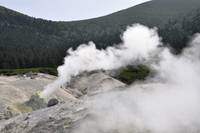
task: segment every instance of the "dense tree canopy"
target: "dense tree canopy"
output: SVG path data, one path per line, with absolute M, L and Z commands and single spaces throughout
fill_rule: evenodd
M 185 47 L 192 34 L 200 31 L 200 11 L 196 9 L 200 7 L 200 0 L 154 0 L 110 15 L 94 19 L 71 22 L 56 22 L 33 18 L 8 9 L 0 6 L 0 69 L 5 68 L 19 68 L 42 67 L 55 67 L 62 64 L 63 58 L 66 54 L 66 50 L 71 47 L 75 48 L 81 44 L 93 40 L 99 49 L 121 42 L 120 36 L 127 26 L 136 23 L 141 23 L 151 27 L 156 26 L 159 28 L 159 33 L 162 37 L 164 42 L 170 44 L 175 49 L 176 53 L 180 52 L 183 47 Z

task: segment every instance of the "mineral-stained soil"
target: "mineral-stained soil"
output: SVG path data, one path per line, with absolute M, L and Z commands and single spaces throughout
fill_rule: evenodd
M 0 91 L 3 93 L 0 93 L 0 132 L 3 133 L 72 133 L 76 126 L 83 122 L 85 118 L 89 117 L 86 104 L 84 102 L 85 97 L 92 97 L 101 93 L 115 89 L 122 88 L 126 85 L 117 80 L 102 72 L 95 72 L 93 73 L 84 73 L 78 76 L 73 78 L 71 82 L 65 87 L 58 89 L 49 99 L 43 99 L 47 101 L 50 99 L 55 98 L 59 100 L 59 103 L 54 106 L 44 108 L 33 111 L 28 109 L 21 105 L 27 101 L 29 101 L 32 96 L 43 90 L 44 86 L 54 81 L 56 77 L 49 75 L 43 74 L 39 74 L 33 78 L 31 78 L 24 76 L 11 76 L 13 77 L 0 76 Z M 1 116 L 3 113 L 3 117 Z
M 21 104 L 29 100 L 31 96 L 43 90 L 46 85 L 54 81 L 57 77 L 45 74 L 36 74 L 38 75 L 33 78 L 31 78 L 25 75 L 15 76 L 0 76 L 0 120 L 3 119 L 8 119 L 8 118 L 24 112 L 28 112 L 32 110 L 28 108 Z M 58 91 L 50 97 L 48 99 L 44 99 L 47 101 L 51 98 L 56 98 L 62 101 L 60 102 L 77 100 L 74 96 L 61 89 L 58 89 Z

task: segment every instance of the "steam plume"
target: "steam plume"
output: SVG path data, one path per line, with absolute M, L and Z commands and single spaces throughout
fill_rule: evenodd
M 131 64 L 139 60 L 141 62 L 145 61 L 155 71 L 155 75 L 142 83 L 135 83 L 126 89 L 104 93 L 93 97 L 89 97 L 87 101 L 88 113 L 90 115 L 71 132 L 76 133 L 156 133 L 200 133 L 200 60 L 200 36 L 198 33 L 191 43 L 189 48 L 184 51 L 182 55 L 178 56 L 172 55 L 166 47 L 161 49 L 157 47 L 161 43 L 156 31 L 156 29 L 151 29 L 137 24 L 129 27 L 122 37 L 122 44 L 115 47 L 109 47 L 105 50 L 97 50 L 94 43 L 91 42 L 87 45 L 83 44 L 78 49 L 74 51 L 70 49 L 68 52 L 69 54 L 65 59 L 64 65 L 58 68 L 59 76 L 55 82 L 46 87 L 46 89 L 42 92 L 42 96 L 47 96 L 54 92 L 61 85 L 70 81 L 71 77 L 76 75 L 84 71 L 88 71 L 100 69 L 108 70 Z
M 89 71 L 102 69 L 106 70 L 115 69 L 125 65 L 132 64 L 134 61 L 139 60 L 147 59 L 149 55 L 152 51 L 156 50 L 156 48 L 160 43 L 160 39 L 157 34 L 156 29 L 150 29 L 141 25 L 137 24 L 130 27 L 129 27 L 122 37 L 122 44 L 119 45 L 115 47 L 108 47 L 107 49 L 103 50 L 98 50 L 93 42 L 89 42 L 89 45 L 83 44 L 80 46 L 74 51 L 71 49 L 67 50 L 69 55 L 65 57 L 64 64 L 58 68 L 58 79 L 53 83 L 47 86 L 43 92 L 41 94 L 42 97 L 46 97 L 50 95 L 51 94 L 62 85 L 69 82 L 72 76 L 75 76 L 84 71 Z
M 153 77 L 148 79 L 143 83 L 136 83 L 126 89 L 105 93 L 88 99 L 89 116 L 73 133 L 124 133 L 122 132 L 129 133 L 199 133 L 200 131 L 200 57 L 200 36 L 198 33 L 191 43 L 190 48 L 188 48 L 179 56 L 175 56 L 170 53 L 168 49 L 163 49 L 159 55 L 159 62 L 151 62 L 150 66 L 156 71 L 156 75 Z

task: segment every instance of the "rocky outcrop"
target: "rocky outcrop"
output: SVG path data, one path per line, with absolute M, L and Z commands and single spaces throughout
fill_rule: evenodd
M 85 104 L 84 97 L 92 97 L 99 94 L 119 88 L 124 88 L 125 84 L 113 78 L 102 72 L 96 72 L 94 73 L 84 73 L 78 76 L 73 78 L 70 84 L 69 83 L 65 89 L 60 89 L 60 94 L 56 97 L 60 96 L 63 101 L 56 105 L 42 109 L 27 113 L 23 113 L 17 116 L 11 118 L 7 120 L 0 120 L 0 132 L 3 133 L 73 133 L 73 131 L 82 121 L 83 123 L 85 118 L 89 117 L 86 105 Z M 37 78 L 33 79 L 28 80 L 36 80 Z
M 26 76 L 0 76 L 0 120 L 7 119 L 21 113 L 28 112 L 32 110 L 31 108 L 28 108 L 21 103 L 23 103 L 27 101 L 34 95 L 43 90 L 46 85 L 52 82 L 56 79 L 56 78 L 57 77 L 46 74 L 36 74 L 34 78 L 30 78 L 25 75 Z M 58 89 L 58 91 L 53 95 L 45 100 L 47 101 L 52 98 L 56 98 L 57 99 L 62 103 L 70 101 L 76 101 L 77 99 L 72 95 L 68 93 L 62 89 Z
M 123 88 L 125 85 L 125 84 L 117 80 L 102 72 L 96 72 L 92 73 L 84 73 L 72 79 L 70 83 L 66 88 L 66 91 L 78 98 L 79 97 L 87 95 L 88 96 L 96 95 L 97 94 L 102 93 L 115 89 L 119 88 Z
M 40 110 L 30 113 L 23 114 L 13 118 L 6 121 L 1 121 L 0 124 L 0 132 L 3 133 L 69 133 L 78 122 L 86 117 L 87 114 L 85 108 L 79 103 L 67 103 L 69 104 L 64 104 Z
M 6 120 L 11 118 L 17 115 L 19 114 L 14 111 L 8 106 L 7 106 L 0 104 L 0 122 L 2 120 Z

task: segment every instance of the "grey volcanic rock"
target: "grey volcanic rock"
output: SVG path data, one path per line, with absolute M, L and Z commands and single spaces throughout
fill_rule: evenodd
M 0 132 L 3 133 L 69 133 L 73 128 L 76 123 L 77 122 L 87 116 L 86 110 L 79 102 L 75 103 L 62 104 L 58 106 L 53 106 L 53 107 L 40 110 L 31 113 L 27 113 L 22 115 L 17 116 L 6 121 L 1 121 L 0 124 Z
M 49 107 L 57 105 L 59 102 L 57 99 L 53 98 L 49 100 L 47 104 L 47 107 Z
M 72 79 L 70 84 L 64 89 L 59 89 L 57 93 L 55 98 L 59 100 L 59 104 L 54 106 L 38 110 L 28 113 L 23 113 L 11 118 L 7 120 L 4 119 L 0 120 L 0 133 L 73 133 L 74 129 L 76 129 L 86 118 L 90 117 L 89 113 L 84 103 L 86 103 L 84 97 L 92 97 L 99 94 L 119 88 L 124 88 L 125 84 L 117 80 L 102 72 L 95 72 L 93 73 L 84 73 Z M 38 79 L 37 77 L 34 79 L 27 79 L 33 81 Z M 60 99 L 58 98 L 62 98 L 63 102 L 60 103 Z M 30 95 L 31 93 L 25 92 Z M 29 83 L 31 82 L 25 81 Z
M 14 116 L 15 116 L 19 114 L 15 113 L 14 112 L 9 106 L 1 105 L 0 103 L 0 120 L 4 120 L 5 119 L 6 120 Z
M 32 78 L 27 78 L 27 76 L 0 76 L 0 120 L 7 119 L 16 115 L 24 112 L 28 112 L 30 109 L 29 110 L 25 108 L 22 104 L 27 101 L 30 100 L 31 96 L 32 96 L 43 90 L 46 85 L 52 82 L 56 79 L 56 77 L 51 75 L 46 74 L 42 74 L 38 73 L 40 74 L 34 75 L 35 77 L 31 79 Z M 47 101 L 52 98 L 56 98 L 57 99 L 63 103 L 66 102 L 75 101 L 79 100 L 72 95 L 68 93 L 62 89 L 58 89 L 52 96 L 47 99 L 44 99 Z
M 101 93 L 103 93 L 114 89 L 121 88 L 122 88 L 127 85 L 117 80 L 102 72 L 95 72 L 93 73 L 84 73 L 80 75 L 79 76 L 72 79 L 70 83 L 67 87 L 67 91 L 76 97 L 80 97 L 85 95 L 92 96 L 90 95 L 95 95 Z
M 26 106 L 31 107 L 32 110 L 36 110 L 44 108 L 48 105 L 47 104 L 43 98 L 40 98 L 38 94 L 34 94 L 36 95 L 32 95 L 30 99 L 23 104 Z

